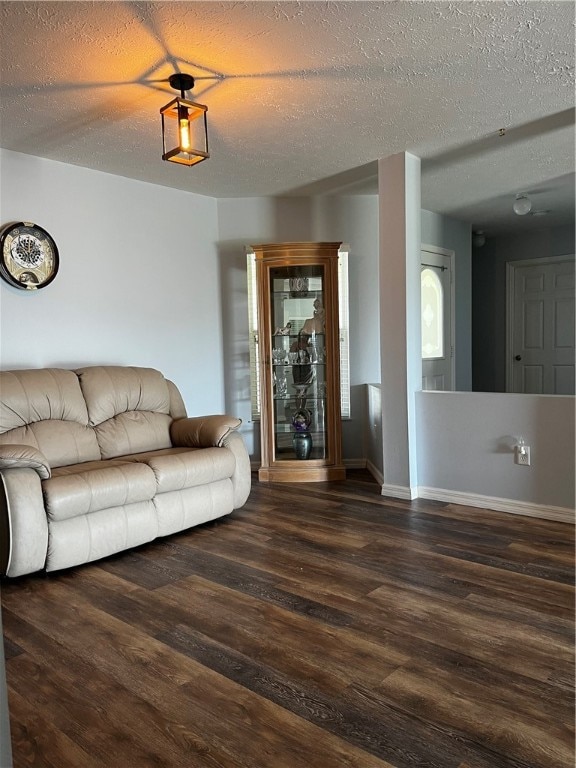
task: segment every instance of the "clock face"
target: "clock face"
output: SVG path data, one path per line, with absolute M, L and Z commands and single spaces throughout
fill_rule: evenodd
M 16 287 L 27 290 L 36 290 L 49 284 L 55 277 L 59 266 L 57 246 L 51 236 L 41 227 L 29 222 L 21 222 L 5 227 L 0 236 L 0 274 L 7 282 Z

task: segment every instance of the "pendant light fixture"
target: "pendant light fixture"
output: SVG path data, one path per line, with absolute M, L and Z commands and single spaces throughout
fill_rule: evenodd
M 194 86 L 194 79 L 191 75 L 176 73 L 169 78 L 170 87 L 180 91 L 180 95 L 160 109 L 162 122 L 163 160 L 190 166 L 194 165 L 210 157 L 208 149 L 207 121 L 206 116 L 207 106 L 190 101 L 185 98 L 185 92 L 191 90 Z

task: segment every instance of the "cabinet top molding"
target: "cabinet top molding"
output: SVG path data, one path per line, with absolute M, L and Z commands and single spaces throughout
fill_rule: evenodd
M 285 242 L 281 243 L 268 243 L 253 245 L 249 246 L 256 252 L 266 250 L 267 252 L 276 251 L 302 251 L 313 250 L 317 252 L 320 249 L 333 250 L 337 250 L 342 246 L 342 242 Z

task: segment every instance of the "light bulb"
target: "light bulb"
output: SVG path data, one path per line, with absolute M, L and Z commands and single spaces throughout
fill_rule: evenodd
M 180 119 L 180 126 L 179 130 L 180 134 L 180 148 L 185 151 L 189 150 L 191 146 L 190 137 L 189 125 L 187 119 Z
M 178 110 L 180 149 L 183 151 L 189 151 L 191 147 L 190 127 L 188 117 L 188 109 L 180 104 L 179 103 Z
M 513 209 L 516 214 L 521 216 L 529 213 L 532 207 L 532 202 L 526 195 L 522 194 L 517 194 L 515 201 L 513 205 Z

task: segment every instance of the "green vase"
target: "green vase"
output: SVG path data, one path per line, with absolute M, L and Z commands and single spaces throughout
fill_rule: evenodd
M 312 447 L 312 435 L 308 432 L 295 432 L 293 435 L 293 445 L 297 460 L 298 459 L 305 460 L 310 458 Z

